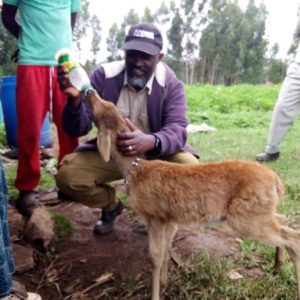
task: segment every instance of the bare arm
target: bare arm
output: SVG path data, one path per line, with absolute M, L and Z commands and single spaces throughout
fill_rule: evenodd
M 20 27 L 15 18 L 16 16 L 17 10 L 17 6 L 11 5 L 9 5 L 5 3 L 3 3 L 2 12 L 2 21 L 5 28 L 16 38 L 18 38 L 19 35 Z
M 77 15 L 77 13 L 73 12 L 75 13 L 71 13 L 71 23 L 72 31 L 73 31 L 75 26 Z

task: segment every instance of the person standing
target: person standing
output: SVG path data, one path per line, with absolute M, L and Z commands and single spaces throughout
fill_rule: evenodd
M 272 116 L 268 137 L 268 142 L 265 151 L 256 155 L 256 160 L 259 162 L 265 162 L 277 160 L 280 155 L 280 145 L 292 124 L 299 113 L 300 109 L 300 34 L 300 20 L 299 9 L 298 12 L 298 19 L 294 35 L 294 42 L 298 44 L 297 52 L 294 60 L 288 68 L 286 75 L 281 87 L 278 99 L 275 105 Z
M 92 86 L 103 99 L 113 102 L 122 116 L 128 119 L 131 132 L 118 135 L 118 148 L 126 156 L 136 155 L 149 159 L 160 159 L 185 164 L 198 163 L 198 156 L 195 150 L 187 144 L 187 133 L 186 129 L 188 122 L 186 115 L 186 97 L 183 84 L 176 76 L 173 70 L 164 63 L 162 50 L 163 42 L 161 33 L 157 27 L 150 23 L 142 23 L 131 26 L 124 42 L 125 60 L 104 64 L 95 70 L 90 78 Z M 113 231 L 115 218 L 123 211 L 123 203 L 117 198 L 115 189 L 109 185 L 110 181 L 121 179 L 122 175 L 118 170 L 114 162 L 104 162 L 97 151 L 96 138 L 78 147 L 76 152 L 65 156 L 59 166 L 56 183 L 62 193 L 77 201 L 92 207 L 98 207 L 103 209 L 102 216 L 96 223 L 94 227 L 94 234 L 105 234 Z M 88 133 L 92 128 L 92 116 L 83 95 L 70 83 L 68 71 L 61 66 L 58 77 L 61 88 L 69 97 L 63 112 L 63 124 L 66 131 L 72 136 L 82 136 Z
M 14 37 L 18 39 L 17 72 L 16 95 L 16 103 L 18 123 L 17 139 L 18 143 L 19 157 L 15 186 L 19 191 L 19 196 L 16 202 L 16 206 L 21 214 L 29 216 L 33 209 L 39 205 L 39 193 L 35 190 L 39 183 L 40 177 L 40 156 L 39 149 L 40 133 L 43 121 L 48 111 L 52 110 L 53 120 L 57 128 L 59 147 L 58 162 L 67 154 L 71 153 L 78 144 L 78 138 L 73 138 L 63 131 L 61 117 L 63 107 L 66 101 L 66 96 L 59 89 L 57 82 L 57 63 L 55 59 L 55 54 L 60 48 L 72 48 L 72 29 L 75 23 L 76 15 L 80 8 L 80 0 L 41 1 L 37 0 L 3 0 L 2 15 L 2 21 L 5 27 Z

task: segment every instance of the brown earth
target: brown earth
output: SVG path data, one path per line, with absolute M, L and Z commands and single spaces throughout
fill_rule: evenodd
M 25 260 L 30 259 L 32 253 L 26 254 L 18 252 L 15 247 L 16 264 L 23 265 L 20 272 L 14 275 L 16 279 L 24 283 L 29 291 L 38 291 L 42 296 L 44 300 L 69 299 L 85 299 L 89 300 L 104 299 L 149 299 L 151 271 L 151 266 L 148 255 L 147 234 L 141 221 L 130 211 L 126 209 L 116 221 L 114 233 L 103 236 L 95 236 L 92 231 L 94 223 L 101 213 L 99 209 L 94 209 L 72 202 L 64 202 L 51 208 L 56 212 L 65 216 L 73 223 L 75 231 L 71 238 L 67 238 L 55 245 L 55 254 L 47 258 L 47 254 L 41 255 L 34 251 L 34 265 L 24 271 Z M 230 257 L 237 255 L 236 247 L 239 242 L 232 234 L 226 231 L 208 230 L 204 231 L 198 230 L 186 230 L 180 229 L 175 237 L 171 253 L 170 267 L 176 268 L 184 258 L 192 255 L 196 252 L 204 250 L 215 256 Z M 15 239 L 17 244 L 22 244 L 22 240 Z M 16 228 L 11 228 L 12 233 L 16 233 Z M 135 290 L 134 295 L 129 291 Z

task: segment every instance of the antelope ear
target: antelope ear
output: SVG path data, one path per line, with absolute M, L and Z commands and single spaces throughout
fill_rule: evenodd
M 105 162 L 108 162 L 110 159 L 111 140 L 111 135 L 110 137 L 109 131 L 105 130 L 104 132 L 98 132 L 97 142 L 97 146 L 100 153 Z

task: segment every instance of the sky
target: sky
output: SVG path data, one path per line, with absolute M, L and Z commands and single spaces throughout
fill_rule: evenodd
M 258 4 L 262 1 L 264 2 L 269 13 L 266 23 L 266 33 L 271 45 L 278 43 L 280 47 L 280 51 L 279 53 L 280 57 L 284 59 L 293 39 L 293 32 L 295 28 L 297 20 L 297 10 L 300 0 L 256 0 L 256 4 Z M 124 17 L 130 9 L 134 9 L 139 15 L 142 15 L 145 7 L 149 7 L 154 12 L 161 4 L 162 0 L 140 1 L 142 0 L 128 0 L 124 1 L 120 0 L 110 0 L 103 5 L 103 1 L 97 0 L 90 0 L 91 2 L 92 11 L 100 18 L 102 29 L 102 36 L 103 34 L 101 49 L 103 55 L 105 55 L 106 39 L 107 34 L 112 24 L 116 22 L 119 24 L 122 22 Z M 242 8 L 243 7 L 247 6 L 248 0 L 238 0 Z M 169 0 L 165 0 L 165 3 L 168 4 Z

